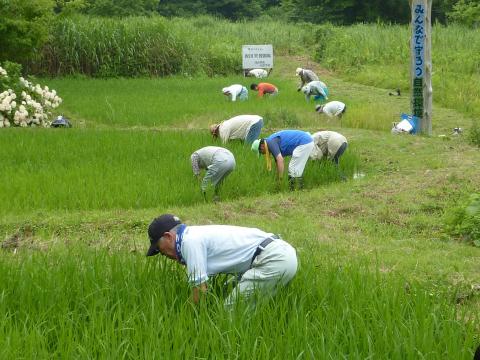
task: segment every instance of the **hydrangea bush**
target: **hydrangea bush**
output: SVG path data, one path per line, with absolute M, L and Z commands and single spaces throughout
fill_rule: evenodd
M 51 123 L 49 120 L 52 115 L 52 110 L 56 108 L 61 104 L 62 100 L 57 94 L 55 90 L 50 90 L 47 85 L 42 88 L 40 84 L 35 84 L 20 76 L 21 65 L 6 62 L 0 68 L 0 128 L 15 126 L 25 127 L 30 126 L 38 126 L 49 127 Z

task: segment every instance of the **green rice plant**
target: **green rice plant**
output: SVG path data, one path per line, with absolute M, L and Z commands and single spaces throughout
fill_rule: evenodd
M 194 204 L 203 201 L 199 185 L 194 178 L 191 168 L 190 155 L 196 150 L 204 146 L 222 144 L 213 142 L 207 131 L 145 131 L 58 129 L 59 131 L 36 129 L 21 131 L 7 129 L 0 133 L 0 141 L 2 145 L 2 169 L 0 181 L 3 185 L 0 194 L 0 213 L 25 213 L 50 210 L 133 209 Z M 259 159 L 248 147 L 239 142 L 232 142 L 226 146 L 235 154 L 237 165 L 235 170 L 227 179 L 220 194 L 225 200 L 274 192 L 287 189 L 286 179 L 278 189 L 274 184 L 275 171 L 268 173 L 265 169 L 263 157 Z M 339 180 L 337 175 L 311 163 L 306 170 L 306 189 Z M 344 155 L 342 170 L 349 178 L 359 164 L 353 151 Z
M 113 251 L 72 244 L 68 246 L 53 248 L 46 252 L 25 250 L 15 255 L 0 251 L 0 358 L 146 358 L 158 356 L 170 359 L 199 358 L 253 359 L 318 358 L 381 358 L 398 359 L 441 358 L 471 359 L 475 344 L 474 318 L 468 318 L 461 308 L 455 307 L 453 291 L 442 287 L 427 287 L 414 281 L 405 286 L 405 280 L 395 274 L 385 275 L 373 270 L 370 262 L 356 261 L 341 267 L 332 259 L 317 257 L 311 251 L 299 252 L 301 262 L 297 276 L 287 288 L 280 290 L 276 297 L 257 302 L 255 307 L 243 302 L 232 309 L 223 308 L 224 293 L 212 278 L 209 293 L 199 306 L 194 306 L 189 299 L 190 293 L 182 267 L 161 257 L 145 258 L 143 252 Z
M 247 86 L 256 81 L 242 76 L 216 77 L 212 78 L 203 77 L 188 79 L 181 77 L 174 77 L 150 79 L 89 79 L 79 78 L 57 79 L 44 79 L 46 83 L 59 91 L 64 99 L 64 105 L 59 111 L 65 111 L 73 120 L 88 119 L 87 126 L 95 126 L 99 124 L 111 126 L 137 126 L 205 128 L 212 123 L 216 123 L 240 114 L 257 114 L 265 117 L 265 126 L 271 128 L 286 127 L 314 128 L 318 126 L 318 117 L 314 110 L 313 103 L 307 104 L 303 96 L 295 91 L 293 82 L 273 75 L 268 80 L 280 88 L 280 95 L 274 98 L 259 99 L 256 92 L 250 91 L 248 101 L 231 102 L 221 91 L 223 87 L 237 83 Z

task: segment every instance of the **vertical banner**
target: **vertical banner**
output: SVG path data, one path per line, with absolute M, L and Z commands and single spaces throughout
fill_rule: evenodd
M 431 77 L 432 73 L 431 52 L 431 18 L 432 0 L 410 0 L 411 12 L 411 72 L 411 88 L 412 92 L 411 101 L 411 106 L 412 114 L 419 119 L 419 129 L 421 133 L 431 135 L 432 127 L 432 123 L 431 119 L 432 113 L 432 86 Z
M 426 11 L 426 7 L 423 0 L 414 0 L 412 6 L 412 30 L 411 53 L 412 67 L 411 71 L 412 77 L 412 111 L 413 115 L 423 119 L 424 107 L 423 85 L 425 73 L 425 45 Z

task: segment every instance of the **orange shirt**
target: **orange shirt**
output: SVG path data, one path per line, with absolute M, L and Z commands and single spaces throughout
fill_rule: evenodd
M 258 86 L 258 96 L 261 97 L 266 93 L 271 94 L 269 93 L 273 93 L 277 91 L 277 88 L 273 85 L 269 83 L 259 83 Z

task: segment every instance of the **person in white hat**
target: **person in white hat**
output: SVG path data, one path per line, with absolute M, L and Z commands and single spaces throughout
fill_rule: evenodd
M 269 137 L 256 140 L 252 143 L 251 150 L 259 154 L 265 155 L 268 170 L 271 171 L 271 163 L 270 154 L 274 158 L 277 169 L 277 180 L 281 180 L 283 176 L 285 165 L 285 157 L 291 156 L 288 168 L 288 178 L 290 190 L 294 190 L 297 182 L 298 188 L 303 189 L 303 173 L 310 154 L 314 148 L 313 139 L 309 133 L 301 130 L 283 130 L 270 135 Z
M 340 118 L 345 114 L 346 110 L 346 106 L 343 102 L 337 101 L 332 101 L 322 105 L 316 105 L 315 109 L 317 113 L 322 113 L 326 115 L 331 118 L 335 117 Z
M 264 69 L 252 69 L 247 72 L 247 76 L 252 77 L 261 78 L 265 78 L 268 76 L 268 72 Z
M 315 101 L 320 100 L 328 100 L 328 96 L 329 92 L 327 87 L 326 84 L 321 81 L 313 81 L 302 87 L 302 91 L 305 95 L 306 100 L 310 102 L 310 97 L 313 96 Z
M 310 160 L 318 160 L 327 159 L 333 161 L 337 167 L 339 163 L 339 159 L 343 154 L 347 148 L 348 145 L 347 140 L 342 134 L 332 131 L 320 131 L 312 134 L 314 146 L 310 154 Z
M 210 132 L 214 138 L 219 137 L 224 145 L 228 140 L 238 139 L 243 140 L 246 144 L 250 144 L 259 137 L 263 126 L 263 118 L 258 115 L 238 115 L 219 124 L 214 124 L 210 126 Z
M 248 98 L 248 89 L 240 84 L 235 84 L 228 87 L 223 87 L 222 92 L 225 96 L 229 96 L 231 100 L 231 101 L 235 102 L 238 97 L 241 100 L 247 100 Z
M 296 251 L 292 246 L 277 235 L 254 228 L 225 225 L 216 225 L 186 226 L 177 216 L 170 214 L 163 214 L 152 221 L 148 228 L 150 246 L 146 256 L 153 256 L 159 253 L 185 266 L 188 274 L 188 281 L 192 288 L 192 298 L 194 303 L 198 303 L 202 295 L 207 292 L 207 283 L 210 277 L 219 274 L 236 274 L 239 279 L 237 286 L 227 298 L 224 304 L 228 307 L 235 304 L 240 298 L 248 298 L 257 292 L 268 295 L 273 295 L 279 287 L 287 285 L 296 274 L 298 265 Z
M 206 191 L 210 182 L 214 187 L 214 201 L 219 201 L 219 190 L 220 186 L 224 180 L 235 168 L 236 164 L 234 156 L 229 150 L 221 147 L 207 146 L 195 151 L 191 156 L 191 163 L 193 172 L 196 178 L 200 180 L 200 175 L 201 169 L 205 169 L 206 173 L 201 183 L 201 190 L 204 197 L 206 198 Z
M 314 81 L 319 81 L 318 77 L 312 70 L 300 68 L 296 68 L 296 76 L 299 76 L 301 81 L 298 87 L 297 91 L 300 91 L 303 86 L 308 83 Z

